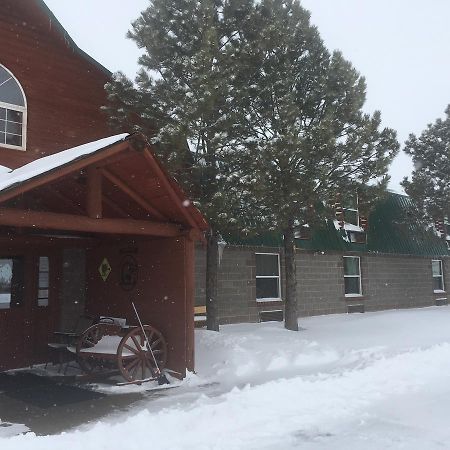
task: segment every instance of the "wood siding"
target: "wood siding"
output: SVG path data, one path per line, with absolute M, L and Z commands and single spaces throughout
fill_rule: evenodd
M 104 137 L 111 134 L 107 126 L 105 117 L 99 108 L 107 102 L 104 86 L 109 79 L 108 74 L 73 48 L 69 44 L 35 0 L 2 0 L 0 11 L 0 63 L 13 73 L 24 89 L 28 106 L 27 147 L 25 151 L 0 148 L 0 164 L 13 168 L 17 167 L 42 156 Z

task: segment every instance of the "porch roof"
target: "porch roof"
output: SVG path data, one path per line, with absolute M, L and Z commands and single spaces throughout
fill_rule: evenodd
M 118 135 L 109 137 L 96 141 L 88 143 L 53 154 L 40 158 L 24 165 L 14 170 L 4 171 L 0 174 L 0 192 L 4 191 L 24 183 L 33 178 L 39 177 L 51 171 L 111 146 L 119 142 L 122 142 L 131 135 L 127 134 L 120 134 Z
M 206 220 L 189 200 L 175 180 L 170 177 L 153 154 L 147 141 L 141 134 L 120 134 L 89 143 L 38 159 L 14 170 L 0 170 L 0 225 L 19 227 L 31 227 L 39 229 L 54 229 L 95 232 L 165 236 L 173 236 L 192 230 L 197 237 L 208 228 Z

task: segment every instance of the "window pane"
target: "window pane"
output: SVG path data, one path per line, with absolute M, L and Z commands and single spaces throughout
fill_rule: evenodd
M 344 277 L 345 289 L 345 294 L 360 294 L 360 282 L 359 277 L 346 277 L 345 279 Z
M 11 76 L 8 71 L 4 69 L 4 68 L 0 66 L 0 84 L 4 82 L 10 78 Z
M 442 279 L 441 277 L 433 277 L 433 290 L 443 290 L 443 286 Z
M 279 272 L 278 255 L 272 255 L 256 254 L 256 276 L 278 276 Z
M 358 215 L 357 211 L 349 210 L 345 210 L 344 213 L 344 218 L 345 222 L 358 226 L 359 225 L 358 220 Z
M 49 300 L 49 289 L 48 291 L 49 283 L 49 258 L 45 256 L 39 258 L 39 277 L 38 284 L 39 288 L 38 293 L 38 306 L 42 307 L 46 307 L 49 303 L 48 298 Z
M 7 120 L 10 121 L 20 123 L 24 122 L 23 121 L 23 113 L 19 111 L 16 111 L 8 109 L 7 112 Z
M 6 109 L 4 108 L 0 108 L 0 119 L 6 119 Z
M 256 299 L 272 298 L 276 299 L 280 298 L 278 287 L 278 278 L 256 278 Z
M 48 272 L 49 270 L 49 258 L 47 257 L 40 257 L 39 260 L 39 271 L 42 272 Z
M 5 144 L 6 137 L 5 133 L 0 132 L 0 144 Z
M 22 125 L 18 123 L 12 122 L 6 122 L 6 130 L 7 132 L 12 134 L 21 135 L 22 133 Z
M 6 121 L 4 120 L 0 120 L 0 132 L 5 132 L 6 130 Z
M 442 266 L 441 261 L 437 260 L 433 260 L 435 261 L 432 261 L 432 272 L 433 276 L 442 275 Z
M 345 195 L 342 200 L 342 204 L 344 208 L 357 209 L 357 196 L 355 195 Z
M 17 135 L 9 134 L 7 132 L 6 137 L 6 144 L 20 147 L 22 144 L 22 137 Z
M 359 258 L 357 257 L 344 257 L 344 274 L 347 275 L 359 275 Z
M 39 275 L 39 287 L 42 288 L 47 288 L 49 284 L 49 276 L 48 272 L 40 272 Z
M 11 299 L 11 286 L 13 265 L 13 261 L 10 259 L 0 259 L 0 309 L 5 309 L 10 307 Z
M 38 297 L 39 299 L 48 298 L 49 293 L 48 289 L 39 289 L 38 293 Z
M 15 306 L 21 306 L 23 302 L 24 278 L 24 269 L 23 258 L 17 257 L 13 258 L 0 258 L 0 308 L 3 309 Z
M 8 103 L 14 105 L 25 106 L 24 98 L 21 90 L 19 86 L 16 81 L 12 77 L 8 77 L 7 81 L 3 82 L 0 86 L 0 102 Z

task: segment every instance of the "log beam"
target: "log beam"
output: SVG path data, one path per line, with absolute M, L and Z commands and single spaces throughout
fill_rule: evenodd
M 27 210 L 21 210 L 9 208 L 0 208 L 0 225 L 16 227 L 24 227 L 36 229 L 58 230 L 110 234 L 133 235 L 149 236 L 170 237 L 180 236 L 183 232 L 181 228 L 177 225 L 169 223 L 162 223 L 150 221 L 129 219 L 95 219 L 83 216 Z
M 165 217 L 148 202 L 133 190 L 124 182 L 118 177 L 112 173 L 108 170 L 104 168 L 102 171 L 103 176 L 116 186 L 136 202 L 140 206 L 151 215 L 160 220 L 165 220 Z
M 178 196 L 172 187 L 169 180 L 162 170 L 159 165 L 156 161 L 151 151 L 148 148 L 143 151 L 143 155 L 156 175 L 159 180 L 169 196 L 181 214 L 186 220 L 189 225 L 193 228 L 199 228 L 195 222 L 185 206 L 182 204 L 182 200 Z
M 103 195 L 102 199 L 104 204 L 107 206 L 117 214 L 124 218 L 128 218 L 132 216 L 124 210 L 124 209 L 117 205 L 117 203 L 109 199 L 107 196 Z

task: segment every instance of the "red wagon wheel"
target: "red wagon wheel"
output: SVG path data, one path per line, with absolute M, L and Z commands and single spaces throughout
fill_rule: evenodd
M 154 377 L 156 373 L 156 368 L 155 359 L 160 370 L 165 368 L 167 357 L 167 345 L 163 336 L 158 330 L 151 326 L 144 325 L 145 335 L 139 327 L 133 328 L 120 342 L 117 352 L 117 361 L 120 371 L 125 379 L 130 382 L 149 379 Z M 146 336 L 149 340 L 147 345 Z M 152 350 L 150 353 L 148 345 Z

